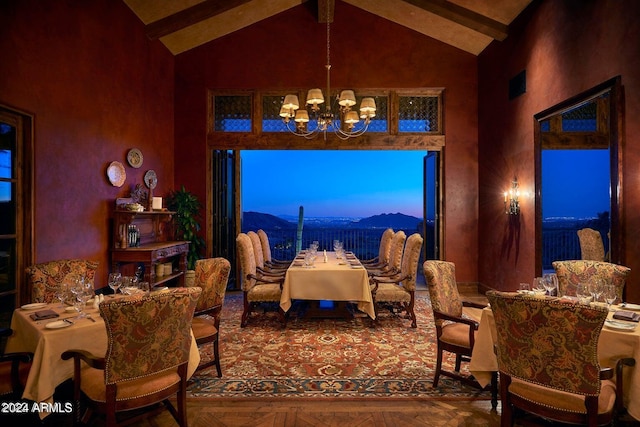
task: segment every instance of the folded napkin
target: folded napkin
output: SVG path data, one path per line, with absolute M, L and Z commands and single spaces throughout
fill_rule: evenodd
M 634 322 L 640 322 L 640 313 L 629 311 L 617 311 L 613 314 L 613 318 L 618 320 L 622 320 Z
M 50 309 L 49 309 L 37 311 L 36 312 L 30 316 L 34 321 L 59 317 L 59 316 L 55 311 Z

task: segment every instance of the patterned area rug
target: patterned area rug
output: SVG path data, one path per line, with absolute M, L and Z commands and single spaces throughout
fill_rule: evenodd
M 242 309 L 242 294 L 226 294 L 221 323 L 220 349 L 223 378 L 216 378 L 215 367 L 196 372 L 190 381 L 188 396 L 193 398 L 214 397 L 249 397 L 282 398 L 317 397 L 322 398 L 345 397 L 372 397 L 462 399 L 490 399 L 490 392 L 478 390 L 442 376 L 436 390 L 432 386 L 436 356 L 435 333 L 428 293 L 419 291 L 415 309 L 418 319 L 418 329 L 411 329 L 409 320 L 384 310 L 380 312 L 379 326 L 372 328 L 370 319 L 358 311 L 352 320 L 305 318 L 294 315 L 289 318 L 285 329 L 281 328 L 274 312 L 254 314 L 245 328 L 239 328 Z M 450 370 L 455 362 L 445 354 L 444 366 Z M 201 350 L 203 359 L 208 358 L 211 346 L 207 345 Z

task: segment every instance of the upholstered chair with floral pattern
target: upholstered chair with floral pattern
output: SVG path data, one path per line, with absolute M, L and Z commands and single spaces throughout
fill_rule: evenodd
M 264 230 L 260 229 L 257 232 L 258 236 L 259 236 L 262 248 L 264 260 L 265 265 L 272 267 L 287 267 L 291 264 L 292 260 L 282 260 L 276 259 L 272 257 L 271 247 L 268 235 Z
M 366 260 L 361 261 L 362 265 L 374 269 L 383 267 L 389 263 L 389 261 L 391 250 L 391 244 L 394 234 L 394 230 L 388 227 L 383 233 L 380 240 L 379 251 L 378 255 L 372 259 Z
M 416 281 L 423 239 L 417 232 L 407 238 L 403 254 L 400 272 L 392 276 L 371 276 L 370 281 L 372 288 L 372 294 L 374 305 L 376 309 L 376 322 L 378 318 L 377 307 L 383 305 L 393 308 L 399 307 L 399 311 L 405 311 L 407 316 L 412 321 L 411 325 L 412 329 L 417 327 L 417 320 L 414 310 Z
M 370 276 L 393 275 L 399 273 L 401 269 L 402 257 L 406 239 L 406 234 L 401 230 L 393 234 L 390 246 L 389 261 L 385 264 L 377 267 L 364 265 L 367 271 Z
M 104 320 L 108 339 L 107 353 L 100 358 L 84 351 L 70 350 L 62 354 L 63 360 L 74 359 L 74 380 L 75 421 L 80 421 L 80 395 L 85 397 L 87 411 L 83 420 L 89 425 L 91 411 L 106 415 L 106 426 L 112 426 L 122 421 L 121 417 L 131 413 L 133 409 L 145 408 L 161 402 L 168 408 L 180 426 L 187 426 L 186 400 L 187 368 L 192 339 L 191 326 L 195 308 L 202 290 L 198 287 L 180 287 L 156 294 L 109 299 L 99 305 L 100 314 Z M 177 395 L 177 408 L 168 399 Z
M 455 264 L 450 262 L 430 260 L 424 262 L 423 267 L 432 307 L 436 329 L 437 345 L 437 355 L 433 386 L 437 388 L 440 375 L 444 375 L 461 381 L 470 385 L 480 387 L 475 380 L 460 373 L 461 362 L 470 360 L 479 324 L 475 320 L 463 317 L 463 307 L 484 308 L 484 305 L 462 300 L 459 294 L 455 274 Z M 455 353 L 455 371 L 446 371 L 442 369 L 443 352 Z
M 598 338 L 609 311 L 605 308 L 573 303 L 553 298 L 537 298 L 511 293 L 489 291 L 487 295 L 492 309 L 496 330 L 496 349 L 500 379 L 500 395 L 502 403 L 501 426 L 512 426 L 515 407 L 548 420 L 578 425 L 593 426 L 612 423 L 622 395 L 622 366 L 635 364 L 633 359 L 623 359 L 618 362 L 614 379 L 614 368 L 600 368 L 597 352 Z
M 269 303 L 273 303 L 277 304 L 277 312 L 279 319 L 284 327 L 285 321 L 284 313 L 279 305 L 284 280 L 284 276 L 274 276 L 258 275 L 256 268 L 256 263 L 251 238 L 245 233 L 239 233 L 236 239 L 238 258 L 240 262 L 242 274 L 242 288 L 243 292 L 244 308 L 241 321 L 241 327 L 245 327 L 254 308 L 262 304 Z
M 94 261 L 79 259 L 61 259 L 37 264 L 27 267 L 26 271 L 28 280 L 28 284 L 31 290 L 31 303 L 39 302 L 50 303 L 55 301 L 55 295 L 57 291 L 62 283 L 69 282 L 83 278 L 90 281 L 93 285 L 95 273 L 98 267 L 98 262 Z
M 561 296 L 576 296 L 577 283 L 588 283 L 592 280 L 597 279 L 601 279 L 605 284 L 612 283 L 618 288 L 618 303 L 624 301 L 624 288 L 630 268 L 612 263 L 600 261 L 584 260 L 568 260 L 566 261 L 556 261 L 552 263 L 558 278 L 558 294 Z
M 577 231 L 581 250 L 581 259 L 584 260 L 605 261 L 605 252 L 602 237 L 599 231 L 589 228 L 584 228 Z
M 254 231 L 250 231 L 246 233 L 249 237 L 251 241 L 254 255 L 256 262 L 256 266 L 257 274 L 268 275 L 283 275 L 286 271 L 287 266 L 278 266 L 274 267 L 265 265 L 264 257 L 263 252 L 261 240 L 258 234 Z
M 192 324 L 193 333 L 198 345 L 213 343 L 213 358 L 206 362 L 201 362 L 197 369 L 207 368 L 215 364 L 218 378 L 222 376 L 219 351 L 220 320 L 231 267 L 228 260 L 221 257 L 197 260 L 195 264 L 195 278 L 193 286 L 200 287 L 202 292 L 197 304 Z

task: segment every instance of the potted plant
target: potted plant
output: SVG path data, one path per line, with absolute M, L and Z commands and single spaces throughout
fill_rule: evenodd
M 202 206 L 198 198 L 192 193 L 187 191 L 183 185 L 180 190 L 172 191 L 169 195 L 167 201 L 167 208 L 171 211 L 176 212 L 174 224 L 175 228 L 175 236 L 176 240 L 190 241 L 189 250 L 187 257 L 187 270 L 194 270 L 196 261 L 201 258 L 202 252 L 206 245 L 204 239 L 197 234 L 201 230 L 200 221 L 200 211 Z

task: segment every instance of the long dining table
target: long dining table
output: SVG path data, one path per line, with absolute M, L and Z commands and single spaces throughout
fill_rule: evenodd
M 499 371 L 494 349 L 497 333 L 493 313 L 489 306 L 483 310 L 469 366 L 470 371 L 482 386 L 489 384 L 492 373 Z M 623 331 L 611 329 L 605 325 L 601 331 L 598 343 L 598 358 L 602 367 L 614 367 L 619 358 L 632 357 L 640 363 L 640 325 L 632 330 Z M 640 420 L 640 370 L 637 365 L 633 367 L 625 367 L 623 379 L 623 400 L 628 412 L 633 418 Z M 627 308 L 613 305 L 612 308 L 616 310 L 623 310 Z M 614 311 L 607 316 L 611 319 Z
M 15 310 L 12 317 L 11 326 L 14 334 L 7 339 L 6 352 L 33 352 L 33 359 L 22 397 L 38 403 L 54 403 L 54 394 L 56 387 L 73 377 L 73 360 L 62 360 L 61 356 L 64 351 L 75 349 L 85 350 L 97 355 L 106 355 L 108 342 L 104 319 L 100 318 L 99 310 L 91 304 L 87 304 L 85 311 L 91 318 L 77 318 L 78 313 L 69 312 L 67 308 L 60 307 L 60 302 L 40 306 L 32 304 Z M 191 376 L 195 371 L 200 361 L 200 357 L 196 341 L 192 339 L 187 375 Z M 55 311 L 59 317 L 41 320 L 33 320 L 30 316 L 37 311 L 49 309 Z M 64 325 L 61 319 L 72 319 L 73 324 Z M 49 414 L 44 410 L 39 416 L 44 417 Z
M 357 308 L 368 315 L 371 319 L 375 319 L 375 311 L 367 271 L 353 254 L 347 253 L 345 257 L 338 258 L 336 252 L 326 252 L 326 261 L 324 257 L 324 252 L 319 252 L 315 263 L 311 266 L 306 266 L 300 257 L 296 258 L 286 271 L 280 302 L 280 306 L 285 313 L 292 307 L 292 300 L 313 300 L 348 301 L 357 303 Z

